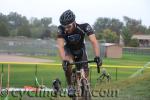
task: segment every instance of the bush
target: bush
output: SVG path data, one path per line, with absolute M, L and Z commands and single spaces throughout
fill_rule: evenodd
M 132 39 L 131 41 L 130 39 L 129 46 L 134 47 L 138 47 L 139 46 L 139 42 L 138 39 Z

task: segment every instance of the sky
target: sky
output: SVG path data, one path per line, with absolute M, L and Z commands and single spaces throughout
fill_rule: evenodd
M 123 16 L 127 16 L 138 20 L 142 20 L 142 24 L 148 26 L 150 26 L 150 0 L 0 0 L 0 12 L 6 15 L 10 13 L 11 12 L 16 12 L 24 16 L 25 16 L 29 19 L 32 17 L 36 17 L 40 19 L 40 18 L 47 17 L 52 17 L 52 24 L 59 25 L 59 18 L 62 13 L 66 10 L 70 9 L 71 10 L 75 13 L 76 17 L 76 21 L 79 23 L 83 23 L 86 22 L 91 24 L 92 26 L 98 17 L 103 17 L 116 18 L 121 20 L 122 22 L 123 20 Z

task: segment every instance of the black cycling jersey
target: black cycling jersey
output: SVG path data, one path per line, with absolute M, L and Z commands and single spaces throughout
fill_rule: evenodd
M 72 50 L 77 50 L 81 49 L 85 46 L 84 41 L 85 34 L 89 36 L 89 35 L 94 34 L 92 27 L 87 23 L 83 24 L 76 24 L 76 26 L 75 30 L 71 33 L 67 34 L 66 32 L 65 34 L 65 30 L 64 27 L 60 25 L 59 27 L 58 25 L 58 33 L 57 38 L 64 38 L 64 39 L 66 43 L 66 47 Z

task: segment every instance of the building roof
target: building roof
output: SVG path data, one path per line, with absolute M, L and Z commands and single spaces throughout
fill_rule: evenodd
M 150 35 L 133 35 L 132 38 L 135 38 L 139 40 L 150 40 Z

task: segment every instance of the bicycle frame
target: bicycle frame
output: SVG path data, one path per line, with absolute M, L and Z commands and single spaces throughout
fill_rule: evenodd
M 90 100 L 90 94 L 91 96 L 90 89 L 90 85 L 88 84 L 90 84 L 86 76 L 85 77 L 85 72 L 83 68 L 79 69 L 81 70 L 77 70 L 75 68 L 75 71 L 76 72 L 72 73 L 72 77 L 74 88 L 76 89 L 77 97 L 73 97 L 73 100 L 75 100 L 79 97 L 86 97 L 82 100 Z M 92 63 L 96 61 L 90 60 L 88 61 L 83 61 L 70 63 L 70 65 L 82 64 L 87 63 Z M 88 93 L 86 93 L 84 92 L 88 91 Z M 87 95 L 89 96 L 85 96 L 85 94 Z M 74 67 L 76 68 L 78 66 Z M 99 68 L 97 65 L 98 69 L 99 69 Z

